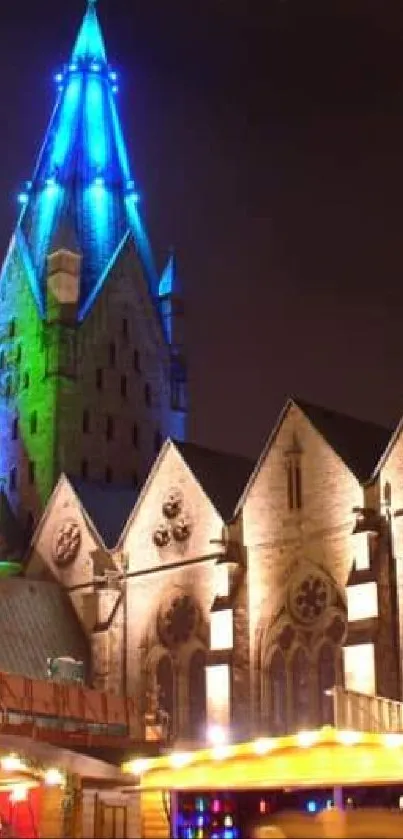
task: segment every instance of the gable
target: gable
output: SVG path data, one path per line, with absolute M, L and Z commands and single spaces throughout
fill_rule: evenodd
M 254 463 L 245 457 L 217 451 L 189 442 L 175 442 L 176 446 L 190 469 L 224 520 L 228 521 L 233 518 L 237 503 L 240 498 L 254 467 Z

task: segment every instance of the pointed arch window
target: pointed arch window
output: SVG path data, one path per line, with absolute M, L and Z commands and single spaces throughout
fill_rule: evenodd
M 107 416 L 106 427 L 106 437 L 107 441 L 112 441 L 114 437 L 114 421 L 113 417 L 109 416 Z
M 174 725 L 175 699 L 174 698 L 174 674 L 172 661 L 169 655 L 165 654 L 159 659 L 156 670 L 156 679 L 159 701 L 159 708 L 168 715 L 168 731 L 172 732 Z
M 132 440 L 133 446 L 137 448 L 138 447 L 139 437 L 138 425 L 135 423 L 133 423 L 132 430 Z
M 12 319 L 9 323 L 9 338 L 14 338 L 16 334 L 16 323 L 15 319 Z
M 203 740 L 205 736 L 207 712 L 206 693 L 206 676 L 205 672 L 206 658 L 205 650 L 199 649 L 194 652 L 190 659 L 188 674 L 188 709 L 189 731 L 189 738 L 197 740 Z
M 291 665 L 291 677 L 292 695 L 294 714 L 294 726 L 297 730 L 302 729 L 309 728 L 311 715 L 310 712 L 311 701 L 310 692 L 310 684 L 309 661 L 306 653 L 302 648 L 298 648 L 294 654 Z
M 285 461 L 287 488 L 287 498 L 288 508 L 290 511 L 301 510 L 303 503 L 302 471 L 301 466 L 301 449 L 296 435 L 293 435 L 292 443 L 290 447 L 286 452 Z
M 133 353 L 133 366 L 135 371 L 139 373 L 140 371 L 140 357 L 139 352 L 136 348 Z
M 114 342 L 109 343 L 109 361 L 110 367 L 115 367 L 116 365 L 116 346 Z
M 267 674 L 268 685 L 267 683 L 269 708 L 269 726 L 273 734 L 279 735 L 284 733 L 288 730 L 287 711 L 287 678 L 284 657 L 278 648 L 272 655 Z
M 0 370 L 4 370 L 5 368 L 5 352 L 3 348 L 0 352 Z
M 319 720 L 321 725 L 333 725 L 333 701 L 332 696 L 329 696 L 327 692 L 331 690 L 336 684 L 336 670 L 335 649 L 330 643 L 324 643 L 321 647 L 319 652 L 317 665 L 318 671 L 318 689 L 319 693 L 318 698 Z

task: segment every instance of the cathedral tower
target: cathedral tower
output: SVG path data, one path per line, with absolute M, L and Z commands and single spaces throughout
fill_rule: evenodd
M 21 211 L 0 276 L 0 480 L 13 508 L 28 530 L 37 519 L 61 471 L 85 479 L 136 485 L 144 479 L 162 440 L 169 435 L 184 439 L 187 404 L 186 368 L 182 338 L 177 338 L 184 306 L 174 281 L 176 270 L 172 256 L 160 279 L 139 210 L 139 197 L 130 166 L 116 104 L 117 75 L 109 66 L 94 0 L 89 1 L 69 62 L 56 77 L 59 94 L 32 177 L 20 195 Z

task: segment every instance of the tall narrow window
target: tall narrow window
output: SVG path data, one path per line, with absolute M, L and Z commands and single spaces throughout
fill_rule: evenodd
M 15 362 L 18 366 L 19 365 L 21 361 L 22 355 L 22 351 L 21 344 L 18 344 L 17 349 L 16 347 Z
M 88 461 L 84 458 L 81 463 L 81 476 L 83 479 L 87 479 L 89 470 L 88 467 Z
M 272 656 L 268 672 L 268 689 L 269 711 L 269 726 L 270 730 L 273 734 L 278 735 L 286 733 L 288 729 L 287 720 L 287 681 L 284 657 L 278 648 Z
M 188 682 L 188 705 L 189 735 L 190 739 L 203 740 L 205 735 L 207 710 L 206 695 L 206 676 L 205 672 L 206 656 L 204 650 L 198 649 L 192 656 L 189 663 Z
M 301 510 L 303 498 L 302 493 L 302 481 L 301 462 L 299 456 L 288 456 L 286 462 L 287 495 L 288 508 L 290 511 L 297 510 Z
M 295 495 L 295 503 L 296 509 L 302 509 L 302 491 L 301 468 L 300 462 L 298 459 L 294 464 L 294 473 Z
M 329 692 L 336 685 L 336 678 L 335 655 L 333 647 L 329 644 L 325 643 L 321 647 L 318 658 L 318 684 L 319 694 L 318 698 L 319 720 L 319 725 L 333 725 L 334 721 L 333 708 L 333 700 Z
M 127 396 L 127 379 L 125 375 L 122 375 L 121 378 L 121 395 L 124 400 Z
M 5 351 L 3 350 L 1 350 L 0 355 L 0 369 L 3 370 L 5 369 Z
M 18 417 L 14 417 L 12 424 L 12 437 L 13 441 L 18 439 L 18 435 L 19 427 L 18 429 L 19 424 Z
M 133 446 L 137 448 L 139 440 L 139 436 L 138 427 L 136 423 L 134 423 L 132 427 L 132 440 Z
M 124 339 L 127 340 L 129 336 L 129 328 L 128 319 L 123 317 L 122 322 L 122 334 Z
M 106 437 L 107 441 L 109 441 L 113 440 L 114 434 L 114 422 L 113 417 L 109 416 L 108 415 L 106 422 Z
M 28 478 L 29 484 L 33 484 L 35 481 L 35 462 L 33 461 L 29 461 L 28 468 Z
M 144 387 L 144 396 L 146 405 L 149 407 L 151 406 L 151 390 L 150 386 L 147 382 Z
M 27 389 L 29 388 L 30 380 L 29 372 L 27 371 L 25 371 L 23 375 L 23 389 Z
M 292 677 L 291 681 L 292 687 L 294 715 L 294 727 L 297 729 L 305 729 L 310 727 L 310 710 L 311 706 L 309 668 L 309 662 L 305 652 L 301 647 L 295 651 L 292 661 L 291 673 Z
M 6 399 L 9 399 L 11 396 L 11 379 L 12 378 L 8 377 L 5 384 L 5 395 Z
M 16 333 L 16 323 L 14 319 L 12 319 L 9 324 L 9 338 L 14 338 Z
M 16 467 L 12 467 L 10 471 L 9 478 L 9 485 L 10 491 L 15 491 L 17 487 L 17 471 Z
M 168 716 L 169 726 L 169 733 L 172 733 L 174 726 L 174 713 L 175 709 L 174 690 L 174 676 L 171 658 L 166 654 L 161 657 L 158 663 L 156 671 L 156 680 L 159 693 L 159 705 L 161 710 L 165 711 Z
M 30 433 L 33 435 L 37 433 L 37 428 L 38 424 L 37 419 L 37 412 L 33 411 L 30 416 Z
M 113 478 L 113 474 L 112 470 L 110 466 L 107 466 L 105 472 L 105 479 L 106 483 L 112 483 Z
M 97 368 L 96 373 L 96 387 L 98 390 L 102 390 L 103 386 L 103 371 L 101 368 Z
M 136 348 L 133 353 L 133 366 L 136 372 L 140 372 L 140 359 L 139 352 Z
M 111 367 L 115 367 L 116 363 L 116 346 L 114 342 L 109 343 L 109 363 Z
M 90 416 L 89 412 L 86 408 L 83 412 L 82 421 L 82 430 L 85 434 L 89 433 L 90 429 Z

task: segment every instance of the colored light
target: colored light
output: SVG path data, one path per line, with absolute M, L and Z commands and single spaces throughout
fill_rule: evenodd
M 354 745 L 360 741 L 361 735 L 357 732 L 347 730 L 338 732 L 337 738 L 341 744 L 345 745 Z
M 118 85 L 113 85 L 112 88 L 112 92 L 115 94 L 117 94 L 119 90 L 119 89 Z
M 109 77 L 111 81 L 116 81 L 118 77 L 118 75 L 116 71 L 110 71 L 109 73 Z
M 226 729 L 224 727 L 217 725 L 210 725 L 207 731 L 207 738 L 209 742 L 215 745 L 220 745 L 225 744 L 228 738 Z
M 94 181 L 94 185 L 99 186 L 97 187 L 102 187 L 105 185 L 105 181 L 103 177 L 101 176 L 97 176 Z
M 101 69 L 101 68 L 100 64 L 96 62 L 92 62 L 90 67 L 91 71 L 95 72 L 99 72 Z
M 384 735 L 383 739 L 385 744 L 389 748 L 395 748 L 403 745 L 403 735 L 395 733 L 389 733 Z
M 78 68 L 77 64 L 75 63 L 71 63 L 69 66 L 69 71 L 72 72 L 76 72 Z
M 313 813 L 315 813 L 317 810 L 317 805 L 315 801 L 312 800 L 307 802 L 307 808 L 308 812 Z
M 254 742 L 254 750 L 258 755 L 262 755 L 266 754 L 275 747 L 275 741 L 271 738 L 260 738 Z
M 298 745 L 304 748 L 310 747 L 317 741 L 318 737 L 317 732 L 307 731 L 303 731 L 298 733 L 297 738 Z
M 191 762 L 192 758 L 191 754 L 187 753 L 175 753 L 171 755 L 170 761 L 173 768 L 181 768 L 187 765 Z
M 52 188 L 56 186 L 56 181 L 54 177 L 53 176 L 48 178 L 47 178 L 45 183 L 47 188 Z
M 1 758 L 0 760 L 1 768 L 5 771 L 24 771 L 26 768 L 19 757 L 15 755 L 9 755 Z
M 139 758 L 129 762 L 128 767 L 129 772 L 135 775 L 140 775 L 147 771 L 148 765 L 148 761 L 143 758 Z
M 18 196 L 18 201 L 21 205 L 25 205 L 28 201 L 29 197 L 27 193 L 25 192 L 21 192 Z
M 216 813 L 220 812 L 221 807 L 221 803 L 219 799 L 215 799 L 213 800 L 212 809 L 214 813 Z
M 22 784 L 19 784 L 12 787 L 10 795 L 10 798 L 13 803 L 16 803 L 26 801 L 28 797 L 28 789 L 26 785 Z
M 45 783 L 48 786 L 61 786 L 64 782 L 64 777 L 62 773 L 56 768 L 50 768 L 46 770 L 44 777 Z
M 56 82 L 56 83 L 60 84 L 63 80 L 63 74 L 59 72 L 60 73 L 55 74 L 54 78 Z

